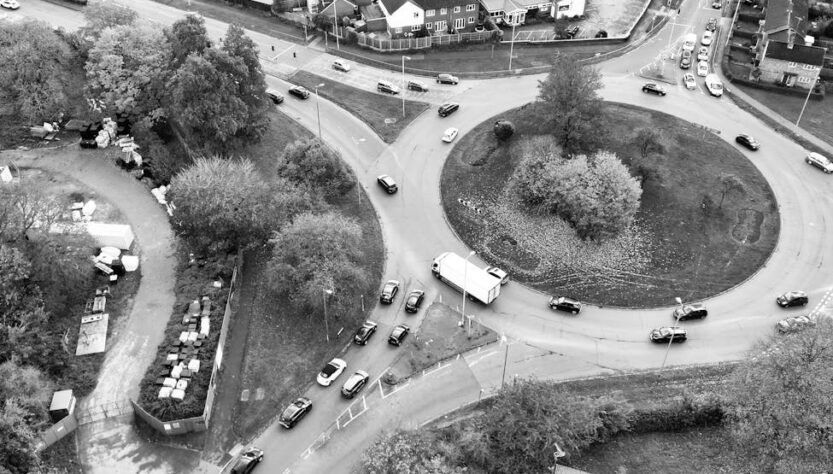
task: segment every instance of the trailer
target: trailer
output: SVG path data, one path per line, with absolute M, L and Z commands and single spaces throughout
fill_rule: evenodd
M 565 18 L 569 20 L 580 19 L 584 19 L 585 11 L 585 0 L 560 0 L 552 4 L 551 11 L 551 16 L 557 19 Z
M 457 254 L 450 252 L 446 252 L 435 258 L 432 264 L 432 273 L 438 278 L 462 293 L 464 287 L 467 296 L 484 304 L 489 304 L 500 295 L 501 280 L 490 274 L 484 269 L 478 267 Z

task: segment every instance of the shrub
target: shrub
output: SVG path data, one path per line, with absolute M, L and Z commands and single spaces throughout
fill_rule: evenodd
M 515 131 L 515 127 L 513 123 L 507 120 L 500 120 L 496 121 L 494 126 L 493 131 L 498 140 L 504 141 L 509 139 L 513 135 Z

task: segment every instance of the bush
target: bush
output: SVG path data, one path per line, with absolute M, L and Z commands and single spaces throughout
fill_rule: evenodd
M 513 135 L 515 131 L 515 127 L 513 123 L 507 120 L 500 120 L 496 121 L 494 126 L 493 131 L 498 140 L 505 141 L 509 139 Z
M 674 404 L 664 404 L 658 407 L 652 407 L 648 409 L 638 409 L 632 413 L 630 421 L 631 431 L 638 433 L 684 431 L 695 427 L 714 426 L 723 423 L 724 413 L 721 401 L 717 396 L 709 395 L 697 397 L 686 395 Z

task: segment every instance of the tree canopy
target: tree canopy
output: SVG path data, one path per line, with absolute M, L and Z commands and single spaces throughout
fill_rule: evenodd
M 108 28 L 122 26 L 129 26 L 134 24 L 138 17 L 138 13 L 128 7 L 112 2 L 94 2 L 84 8 L 84 15 L 86 23 L 82 30 L 83 34 L 97 38 Z
M 546 79 L 539 81 L 539 94 L 536 105 L 541 121 L 541 126 L 544 133 L 552 134 L 567 156 L 573 156 L 577 154 L 594 152 L 603 142 L 606 135 L 602 118 L 602 101 L 597 92 L 602 87 L 601 76 L 597 69 L 581 64 L 573 55 L 561 54 L 552 61 L 552 68 Z
M 36 447 L 38 431 L 43 427 L 47 419 L 45 407 L 51 390 L 51 385 L 37 368 L 19 365 L 15 359 L 0 363 L 0 472 L 25 473 L 37 471 L 39 457 Z
M 454 474 L 467 472 L 464 467 L 453 467 L 444 455 L 436 449 L 436 441 L 429 432 L 403 430 L 399 429 L 382 437 L 363 453 L 361 464 L 361 472 L 368 474 L 386 474 L 390 473 L 405 474 Z
M 172 52 L 172 65 L 171 70 L 174 71 L 180 67 L 190 55 L 194 54 L 198 55 L 202 55 L 205 49 L 210 47 L 210 42 L 205 26 L 205 22 L 203 18 L 189 13 L 185 18 L 177 21 L 168 29 L 164 31 L 170 43 Z
M 303 186 L 307 189 L 328 199 L 345 194 L 355 186 L 355 179 L 351 171 L 342 160 L 340 154 L 315 137 L 296 141 L 287 145 L 278 165 L 278 175 L 292 182 Z

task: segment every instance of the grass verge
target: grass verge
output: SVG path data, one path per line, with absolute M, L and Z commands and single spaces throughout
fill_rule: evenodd
M 507 183 L 521 158 L 520 146 L 534 135 L 534 115 L 528 105 L 502 115 L 516 124 L 518 131 L 508 143 L 497 142 L 491 130 L 495 118 L 487 119 L 460 140 L 444 165 L 441 184 L 443 208 L 457 234 L 486 260 L 509 271 L 513 278 L 544 292 L 570 295 L 596 304 L 631 307 L 672 305 L 676 296 L 690 302 L 712 296 L 740 284 L 765 263 L 777 243 L 781 223 L 772 189 L 751 162 L 710 130 L 663 113 L 610 102 L 605 107 L 606 128 L 610 133 L 607 145 L 642 182 L 642 202 L 633 227 L 615 239 L 599 243 L 581 241 L 567 224 L 554 217 L 527 214 Z M 643 127 L 660 131 L 666 152 L 642 156 L 632 138 Z M 743 189 L 723 196 L 720 174 L 730 174 L 742 179 Z
M 419 115 L 429 107 L 427 103 L 409 100 L 405 100 L 405 117 L 402 116 L 402 99 L 391 96 L 387 96 L 357 89 L 345 84 L 320 76 L 305 71 L 299 70 L 292 76 L 290 80 L 307 88 L 312 91 L 315 85 L 323 83 L 324 87 L 318 88 L 319 94 L 346 110 L 363 121 L 375 131 L 385 143 L 392 143 L 405 128 Z
M 473 321 L 470 334 L 463 328 L 459 327 L 459 313 L 443 303 L 435 303 L 426 309 L 426 315 L 419 327 L 419 331 L 414 333 L 412 337 L 408 338 L 400 349 L 399 355 L 384 378 L 388 382 L 395 383 L 444 360 L 480 346 L 497 341 L 500 337 L 496 332 Z

